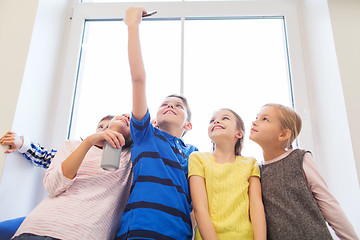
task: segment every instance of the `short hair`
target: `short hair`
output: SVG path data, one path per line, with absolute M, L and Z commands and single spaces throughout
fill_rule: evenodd
M 300 116 L 292 109 L 283 105 L 279 104 L 270 103 L 265 105 L 264 106 L 264 107 L 269 106 L 274 107 L 278 110 L 279 114 L 279 119 L 281 123 L 282 128 L 284 129 L 288 129 L 291 131 L 291 135 L 289 139 L 285 142 L 284 148 L 291 149 L 293 148 L 292 144 L 296 138 L 297 138 L 300 133 L 302 126 L 302 121 Z
M 177 94 L 170 94 L 172 95 L 168 95 L 166 98 L 174 97 L 177 98 L 181 99 L 184 104 L 186 108 L 187 114 L 187 121 L 189 121 L 190 123 L 191 119 L 191 111 L 186 98 L 184 96 Z
M 229 111 L 235 116 L 236 120 L 236 125 L 238 130 L 241 130 L 243 136 L 239 139 L 237 141 L 235 145 L 234 152 L 236 156 L 241 156 L 241 152 L 243 147 L 245 131 L 245 126 L 243 121 L 241 117 L 234 111 L 228 108 L 222 108 L 216 111 L 225 110 Z M 213 152 L 215 149 L 215 145 L 213 142 Z
M 106 120 L 110 120 L 114 118 L 116 116 L 112 115 L 107 115 L 103 117 L 99 122 L 100 123 L 102 121 Z

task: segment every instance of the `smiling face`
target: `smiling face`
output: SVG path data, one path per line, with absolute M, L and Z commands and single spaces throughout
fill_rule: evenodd
M 187 118 L 188 118 L 186 106 L 183 101 L 179 98 L 175 97 L 168 97 L 163 102 L 158 110 L 157 115 L 156 122 L 160 129 L 178 128 L 182 128 L 188 123 Z
M 281 123 L 279 113 L 275 106 L 264 106 L 260 111 L 257 116 L 255 121 L 252 122 L 252 127 L 250 135 L 250 139 L 257 143 L 261 146 L 266 145 L 277 143 L 282 140 L 281 136 L 285 133 Z
M 130 135 L 130 115 L 128 114 L 122 114 L 124 115 L 119 115 L 114 117 L 109 123 L 109 129 L 116 131 L 120 133 L 125 137 L 123 138 L 128 138 Z
M 239 128 L 238 119 L 233 112 L 227 109 L 222 109 L 216 112 L 215 112 L 211 119 L 209 123 L 208 130 L 208 134 L 210 138 L 215 144 L 221 141 L 225 140 L 233 142 L 234 146 L 243 136 L 243 129 Z M 242 122 L 241 117 L 240 120 Z

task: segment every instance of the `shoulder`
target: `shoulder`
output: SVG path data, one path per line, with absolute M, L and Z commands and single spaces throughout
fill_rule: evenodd
M 249 164 L 254 165 L 254 164 L 258 165 L 257 160 L 253 157 L 237 156 L 236 157 L 236 161 Z
M 190 157 L 205 158 L 209 158 L 212 154 L 208 152 L 202 152 L 196 151 L 192 153 L 191 153 Z
M 189 157 L 189 161 L 192 162 L 196 161 L 199 162 L 211 162 L 212 154 L 208 152 L 200 152 L 196 151 L 196 152 L 191 153 Z
M 198 148 L 196 146 L 189 144 L 185 144 L 185 148 L 192 152 L 198 152 Z

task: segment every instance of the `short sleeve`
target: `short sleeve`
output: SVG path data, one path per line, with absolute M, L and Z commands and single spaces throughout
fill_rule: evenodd
M 260 172 L 259 165 L 255 158 L 252 158 L 252 163 L 253 161 L 252 167 L 251 176 L 256 176 L 260 178 Z
M 205 173 L 203 164 L 199 155 L 196 151 L 189 156 L 188 173 L 188 175 L 189 177 L 195 175 L 200 176 L 204 178 L 205 178 Z
M 134 144 L 140 144 L 145 140 L 147 136 L 152 135 L 153 127 L 151 124 L 149 110 L 147 110 L 147 112 L 143 119 L 141 121 L 137 120 L 132 116 L 131 118 L 130 127 L 131 134 Z

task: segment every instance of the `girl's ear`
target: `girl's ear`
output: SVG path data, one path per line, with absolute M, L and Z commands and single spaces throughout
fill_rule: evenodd
M 291 137 L 291 133 L 292 133 L 290 129 L 284 129 L 279 136 L 279 140 L 281 141 L 285 141 L 289 139 Z
M 243 137 L 243 133 L 240 129 L 237 134 L 235 136 L 236 138 L 241 139 Z

